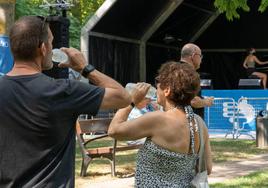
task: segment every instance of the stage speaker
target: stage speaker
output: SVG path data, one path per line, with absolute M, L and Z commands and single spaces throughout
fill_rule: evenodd
M 200 82 L 201 89 L 213 89 L 212 82 L 212 80 L 210 79 L 201 79 Z
M 238 88 L 241 89 L 262 89 L 261 80 L 259 79 L 241 79 L 239 80 L 239 84 Z
M 52 42 L 53 48 L 69 47 L 69 31 L 70 21 L 68 18 L 61 16 L 50 16 L 46 19 L 49 21 L 49 25 L 52 33 L 54 37 L 53 44 Z M 67 68 L 58 68 L 57 63 L 54 63 L 53 69 L 45 71 L 42 72 L 49 76 L 55 78 L 68 78 L 69 76 L 69 69 Z
M 69 47 L 69 31 L 70 21 L 68 18 L 60 16 L 49 16 L 48 21 L 49 19 L 49 22 L 50 28 L 54 37 L 53 44 L 53 48 Z

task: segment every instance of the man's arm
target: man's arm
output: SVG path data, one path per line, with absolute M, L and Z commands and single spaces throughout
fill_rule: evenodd
M 120 84 L 113 79 L 100 72 L 96 70 L 94 70 L 89 74 L 87 78 L 89 79 L 91 83 L 98 86 L 103 87 L 105 88 L 105 92 L 104 97 L 101 104 L 101 108 L 103 109 L 116 108 L 122 108 L 128 106 L 131 102 L 131 98 L 129 94 L 125 89 L 125 88 L 120 85 L 122 84 Z
M 213 105 L 213 102 L 214 98 L 212 97 L 210 97 L 203 99 L 198 96 L 196 96 L 196 98 L 195 96 L 193 100 L 192 98 L 191 105 L 193 108 L 202 108 L 207 107 Z
M 97 86 L 105 88 L 105 93 L 100 108 L 104 109 L 117 108 L 122 108 L 128 106 L 131 102 L 131 98 L 127 91 L 118 82 L 106 75 L 96 70 L 94 70 L 87 75 L 87 79 L 92 83 Z M 68 57 L 69 57 L 69 61 L 65 63 L 60 63 L 58 66 L 63 68 L 64 67 L 72 68 L 76 71 L 81 73 L 86 66 L 87 64 L 85 59 L 82 53 L 78 50 L 74 48 L 62 48 L 60 49 L 66 53 L 67 53 Z

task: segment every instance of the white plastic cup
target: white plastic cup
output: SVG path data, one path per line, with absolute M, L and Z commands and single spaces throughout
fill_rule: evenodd
M 64 63 L 68 61 L 68 55 L 66 53 L 59 49 L 56 48 L 52 50 L 52 61 L 58 63 Z
M 145 97 L 146 98 L 155 99 L 156 97 L 156 88 L 155 88 L 152 86 L 151 85 Z M 133 90 L 136 86 L 136 83 L 128 83 L 125 87 L 126 90 L 131 94 Z

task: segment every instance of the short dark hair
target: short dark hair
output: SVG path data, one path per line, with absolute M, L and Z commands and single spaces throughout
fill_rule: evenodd
M 37 55 L 37 48 L 39 48 L 43 42 L 46 43 L 48 42 L 48 24 L 44 18 L 43 17 L 35 16 L 24 16 L 15 22 L 10 31 L 10 42 L 11 50 L 13 54 L 15 60 L 30 60 L 34 59 Z
M 247 53 L 250 54 L 254 54 L 256 52 L 255 48 L 251 47 L 252 48 L 247 49 Z
M 158 71 L 158 75 L 156 78 L 157 82 L 160 84 L 160 88 L 163 89 L 167 87 L 170 87 L 170 91 L 171 93 L 167 98 L 175 104 L 173 105 L 179 106 L 183 106 L 190 105 L 191 100 L 196 96 L 200 89 L 200 79 L 198 74 L 194 68 L 190 65 L 186 63 L 168 62 L 164 64 L 163 64 Z

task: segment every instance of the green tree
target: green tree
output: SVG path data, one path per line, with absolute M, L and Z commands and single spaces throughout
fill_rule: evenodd
M 221 12 L 219 13 L 225 13 L 228 20 L 232 20 L 235 18 L 240 18 L 240 16 L 238 12 L 240 10 L 246 11 L 246 12 L 250 11 L 250 8 L 247 3 L 249 1 L 247 0 L 215 0 L 214 4 L 217 9 Z M 261 0 L 260 2 L 259 9 L 257 9 L 261 12 L 264 12 L 266 9 L 268 5 L 268 0 Z
M 69 30 L 70 36 L 70 46 L 77 48 L 81 47 L 80 46 L 80 34 L 82 26 L 87 22 L 87 21 L 102 4 L 105 0 L 70 0 L 66 2 L 68 2 L 74 5 L 68 13 L 67 15 L 70 20 L 71 25 Z M 17 0 L 16 3 L 16 11 L 15 18 L 17 19 L 22 16 L 27 15 L 40 15 L 47 16 L 53 14 L 55 14 L 55 10 L 51 12 L 49 9 L 46 9 L 39 6 L 43 4 L 43 0 Z M 57 1 L 55 0 L 45 0 L 50 3 L 54 3 Z
M 74 4 L 74 7 L 72 8 L 72 12 L 75 17 L 79 18 L 82 24 L 85 24 L 88 20 L 96 11 L 103 3 L 106 0 L 74 0 L 70 3 Z
M 99 7 L 103 4 L 104 0 L 80 0 L 81 10 L 81 18 L 82 24 L 85 24 L 90 17 L 94 14 Z

